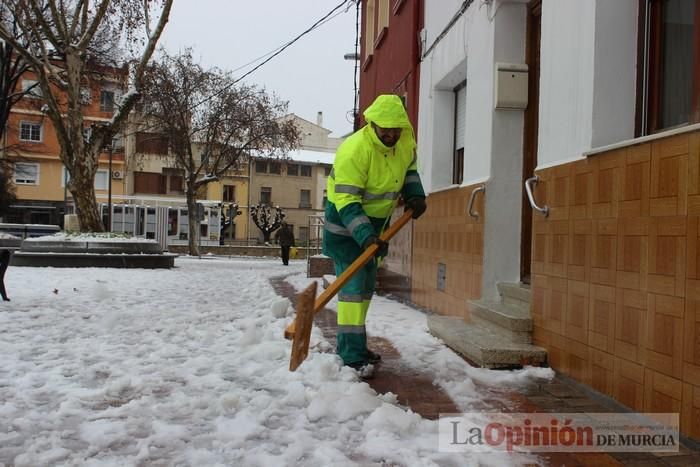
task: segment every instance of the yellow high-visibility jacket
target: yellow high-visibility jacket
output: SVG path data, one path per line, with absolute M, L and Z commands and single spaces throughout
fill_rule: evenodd
M 381 95 L 364 113 L 367 124 L 344 141 L 338 149 L 327 185 L 327 204 L 325 214 L 324 241 L 324 254 L 334 258 L 350 259 L 355 258 L 369 236 L 381 234 L 401 194 L 406 199 L 425 196 L 416 165 L 416 144 L 413 129 L 400 97 L 393 95 Z M 390 148 L 382 144 L 371 125 L 372 121 L 382 128 L 403 128 L 401 135 L 395 146 Z

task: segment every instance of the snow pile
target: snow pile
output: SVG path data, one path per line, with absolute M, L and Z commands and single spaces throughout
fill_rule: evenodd
M 314 327 L 311 356 L 296 372 L 288 372 L 290 344 L 282 335 L 291 318 L 289 302 L 275 295 L 268 278 L 295 272 L 295 282 L 310 282 L 301 278 L 305 262 L 293 262 L 286 268 L 278 260 L 178 258 L 173 270 L 9 268 L 5 281 L 12 301 L 0 305 L 0 465 L 30 466 L 45 465 L 308 465 L 517 465 L 533 457 L 457 455 L 437 452 L 437 423 L 397 406 L 393 394 L 378 395 L 332 353 L 320 353 L 330 347 Z M 387 301 L 378 301 L 372 317 L 393 314 L 393 327 L 387 334 L 402 352 L 416 348 L 416 365 L 432 365 L 441 384 L 453 384 L 451 395 L 462 402 L 480 398 L 465 382 L 473 377 L 488 381 L 490 372 L 470 369 L 426 333 L 415 311 Z M 504 373 L 498 384 L 517 384 L 518 378 L 530 378 L 532 369 L 517 373 Z M 371 332 L 378 333 L 389 320 L 375 320 Z
M 52 242 L 59 241 L 94 242 L 98 242 L 102 243 L 113 242 L 118 243 L 122 242 L 137 243 L 158 243 L 154 240 L 129 236 L 128 234 L 106 232 L 102 233 L 90 232 L 81 233 L 77 232 L 58 232 L 57 234 L 28 238 L 25 241 L 31 242 L 44 242 L 48 241 Z

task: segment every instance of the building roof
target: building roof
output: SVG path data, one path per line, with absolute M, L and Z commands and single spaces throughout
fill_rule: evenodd
M 287 154 L 288 158 L 296 162 L 317 163 L 327 164 L 332 165 L 336 154 L 332 152 L 325 152 L 302 149 L 297 150 L 291 151 Z

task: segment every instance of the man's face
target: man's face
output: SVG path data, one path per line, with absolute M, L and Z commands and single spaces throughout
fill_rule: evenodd
M 400 128 L 384 128 L 372 123 L 372 127 L 374 128 L 375 132 L 384 145 L 388 147 L 392 147 L 396 144 L 399 139 L 401 135 L 402 129 Z

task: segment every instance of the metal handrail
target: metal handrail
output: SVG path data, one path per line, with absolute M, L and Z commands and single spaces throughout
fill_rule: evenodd
M 481 185 L 477 187 L 471 192 L 470 198 L 468 204 L 467 212 L 469 216 L 475 219 L 479 219 L 479 213 L 473 211 L 473 206 L 476 195 L 479 192 L 484 192 L 485 190 L 485 185 Z
M 528 178 L 525 182 L 525 187 L 526 191 L 531 207 L 535 210 L 543 214 L 544 217 L 547 217 L 549 213 L 549 207 L 546 205 L 542 207 L 537 206 L 536 202 L 535 202 L 532 190 L 532 185 L 539 183 L 539 175 L 532 176 L 534 177 Z

